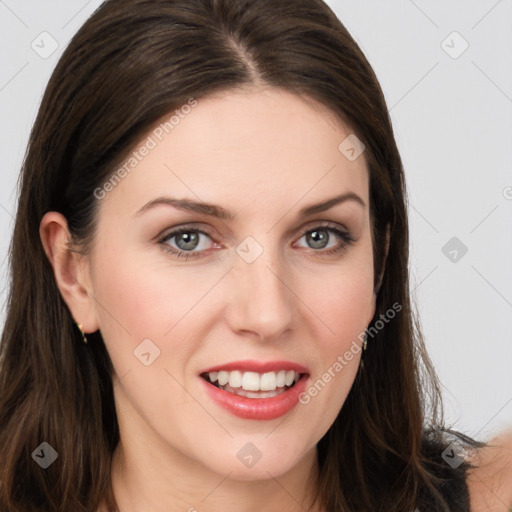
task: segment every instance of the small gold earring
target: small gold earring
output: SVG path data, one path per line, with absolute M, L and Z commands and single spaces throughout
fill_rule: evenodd
M 81 333 L 84 343 L 87 344 L 87 340 L 84 331 L 83 333 L 82 324 L 81 324 L 76 323 L 78 324 L 77 325 Z
M 367 347 L 367 335 L 366 333 L 362 344 L 362 352 L 360 362 L 360 370 L 361 372 L 364 371 L 364 352 L 366 351 Z

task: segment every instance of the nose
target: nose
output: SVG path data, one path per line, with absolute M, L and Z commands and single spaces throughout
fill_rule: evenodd
M 227 312 L 227 320 L 233 331 L 246 337 L 249 336 L 262 341 L 277 341 L 289 330 L 293 328 L 293 323 L 296 317 L 295 296 L 290 282 L 290 272 L 285 270 L 287 266 L 280 261 L 278 256 L 273 257 L 267 249 L 263 254 L 250 264 L 237 255 L 231 275 L 231 282 Z

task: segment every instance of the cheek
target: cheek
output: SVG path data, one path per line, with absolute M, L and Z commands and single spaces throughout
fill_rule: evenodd
M 193 335 L 198 326 L 197 319 L 203 317 L 211 302 L 209 297 L 202 301 L 208 291 L 220 279 L 215 272 L 203 272 L 182 268 L 171 269 L 164 258 L 157 254 L 152 257 L 132 255 L 127 251 L 114 261 L 105 251 L 102 261 L 97 261 L 93 286 L 96 300 L 96 311 L 100 325 L 100 329 L 118 376 L 141 365 L 135 358 L 138 351 L 147 352 L 144 343 L 152 354 L 158 355 L 151 367 L 180 368 L 180 373 L 186 370 L 185 365 L 190 356 L 196 349 L 201 337 Z M 154 346 L 144 340 L 151 340 Z
M 368 318 L 371 312 L 371 286 L 357 279 L 350 279 L 350 283 L 341 278 L 336 282 L 332 283 L 328 293 L 318 295 L 310 299 L 315 306 L 315 312 L 318 317 L 316 334 L 314 338 L 321 365 L 317 372 L 321 374 L 330 371 L 330 375 L 343 375 L 332 380 L 337 382 L 337 386 L 329 386 L 332 392 L 346 394 L 357 371 L 360 355 L 360 350 Z M 325 377 L 325 381 L 330 381 L 329 375 Z M 344 385 L 340 386 L 342 380 Z
M 315 435 L 325 434 L 338 415 L 356 378 L 360 362 L 362 341 L 367 323 L 372 311 L 373 283 L 373 273 L 368 271 L 366 264 L 340 266 L 340 272 L 336 274 L 331 271 L 328 277 L 317 276 L 314 283 L 322 288 L 303 287 L 304 302 L 312 305 L 313 313 L 309 313 L 310 325 L 316 326 L 312 336 L 318 358 L 314 373 L 306 390 L 300 401 L 301 405 L 312 414 L 317 414 L 320 421 Z
M 369 310 L 373 293 L 372 288 L 373 283 L 372 279 L 352 273 L 348 275 L 341 275 L 336 277 L 331 276 L 324 281 L 317 278 L 315 282 L 315 289 L 306 292 L 311 304 L 314 304 L 314 310 L 318 315 L 334 332 L 338 330 L 334 327 L 347 326 L 352 323 L 359 324 L 363 318 L 365 320 Z
M 312 312 L 308 313 L 310 320 L 309 325 L 316 326 L 311 338 L 315 340 L 315 350 L 318 355 L 318 365 L 315 369 L 315 374 L 301 402 L 304 406 L 322 412 L 322 428 L 326 431 L 335 419 L 343 405 L 356 376 L 360 364 L 361 348 L 364 332 L 373 313 L 373 263 L 370 243 L 364 249 L 353 253 L 335 267 L 325 268 L 309 281 L 301 278 L 301 293 L 305 303 L 310 305 Z
M 152 274 L 146 270 L 144 265 L 140 265 L 135 261 L 120 258 L 113 264 L 100 264 L 100 268 L 94 288 L 98 300 L 101 304 L 97 311 L 100 317 L 103 329 L 113 323 L 117 323 L 118 327 L 130 333 L 144 334 L 144 331 L 148 333 L 157 327 L 156 319 L 160 316 L 158 295 L 162 287 L 162 283 L 152 279 Z M 172 296 L 167 298 L 172 301 Z
M 168 313 L 173 309 L 168 305 L 179 302 L 180 298 L 173 288 L 162 281 L 162 276 L 158 279 L 145 262 L 140 261 L 127 252 L 113 260 L 106 251 L 96 263 L 93 287 L 95 296 L 96 313 L 99 320 L 100 330 L 118 375 L 130 370 L 135 363 L 134 352 L 141 343 L 148 339 L 152 341 L 158 349 L 154 349 L 155 354 L 163 349 L 162 342 L 163 336 L 175 319 Z M 165 289 L 165 299 L 163 295 Z
M 201 284 L 201 278 L 192 272 L 187 272 L 181 269 L 171 272 L 163 257 L 155 253 L 149 257 L 127 252 L 114 260 L 106 254 L 96 264 L 95 281 L 93 285 L 96 295 L 102 302 L 98 312 L 106 324 L 116 320 L 129 331 L 145 334 L 158 332 L 162 336 L 197 300 L 207 283 Z
M 367 323 L 373 314 L 373 270 L 371 253 L 361 251 L 352 255 L 336 267 L 326 268 L 316 274 L 313 279 L 301 279 L 301 294 L 306 304 L 311 305 L 311 309 L 318 318 L 317 323 L 323 327 L 322 334 L 319 338 L 328 347 L 338 350 L 342 349 L 361 333 L 367 327 Z

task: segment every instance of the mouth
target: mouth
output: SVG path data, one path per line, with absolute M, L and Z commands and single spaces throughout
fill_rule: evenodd
M 269 361 L 246 360 L 230 362 L 204 369 L 199 373 L 198 378 L 203 383 L 205 392 L 215 405 L 240 418 L 251 420 L 272 420 L 290 413 L 295 409 L 300 402 L 300 395 L 305 392 L 309 380 L 310 372 L 308 368 L 292 361 Z
M 259 399 L 272 398 L 284 393 L 295 386 L 298 382 L 309 374 L 292 370 L 286 370 L 282 370 L 259 373 L 260 372 L 234 370 L 232 371 L 224 370 L 200 373 L 200 377 L 212 386 L 235 395 L 252 399 Z

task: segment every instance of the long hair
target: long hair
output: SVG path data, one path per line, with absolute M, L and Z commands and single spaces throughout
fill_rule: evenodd
M 92 512 L 106 496 L 112 510 L 116 510 L 110 480 L 111 457 L 119 438 L 112 383 L 113 369 L 100 332 L 92 333 L 86 346 L 59 291 L 39 236 L 39 225 L 46 211 L 59 211 L 67 218 L 71 238 L 86 251 L 94 237 L 99 205 L 94 191 L 103 185 L 134 146 L 160 118 L 193 99 L 198 101 L 215 91 L 265 84 L 312 98 L 330 108 L 364 144 L 370 180 L 370 209 L 377 302 L 373 325 L 396 303 L 402 310 L 382 328 L 372 332 L 360 371 L 338 416 L 317 447 L 320 472 L 317 495 L 328 511 L 412 511 L 421 497 L 428 496 L 436 510 L 449 510 L 429 445 L 440 453 L 446 444 L 442 424 L 439 385 L 424 348 L 419 322 L 409 299 L 407 198 L 403 168 L 382 90 L 362 51 L 330 8 L 319 0 L 110 0 L 105 2 L 78 31 L 61 57 L 48 84 L 31 134 L 19 181 L 19 199 L 10 253 L 10 291 L 0 349 L 0 509 L 4 512 Z M 59 454 L 54 463 L 44 470 L 35 462 L 34 453 L 46 442 Z M 384 258 L 386 225 L 391 229 L 388 258 Z

